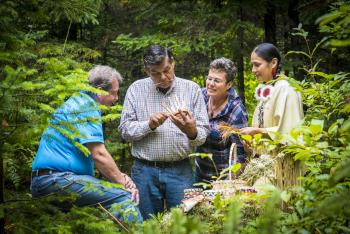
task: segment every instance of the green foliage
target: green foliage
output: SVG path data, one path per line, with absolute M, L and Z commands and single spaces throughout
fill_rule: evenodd
M 171 47 L 177 56 L 176 73 L 204 86 L 204 76 L 212 59 L 222 56 L 235 60 L 238 50 L 248 57 L 253 47 L 263 39 L 264 31 L 258 23 L 265 12 L 264 1 L 251 7 L 252 1 L 133 1 L 66 0 L 61 2 L 35 0 L 31 1 L 5 1 L 0 4 L 0 80 L 0 99 L 1 159 L 3 159 L 6 188 L 5 198 L 7 202 L 0 207 L 0 216 L 6 218 L 6 231 L 12 233 L 121 233 L 117 226 L 110 220 L 107 214 L 95 208 L 74 208 L 67 212 L 60 210 L 44 199 L 31 201 L 27 193 L 32 160 L 41 134 L 53 112 L 65 99 L 81 90 L 104 93 L 86 86 L 86 72 L 94 62 L 115 64 L 121 69 L 127 84 L 143 76 L 141 57 L 143 49 L 152 43 L 156 43 Z M 301 178 L 302 186 L 289 191 L 271 191 L 262 196 L 258 195 L 245 200 L 224 200 L 219 196 L 215 197 L 214 204 L 195 208 L 192 213 L 184 215 L 178 208 L 145 222 L 139 227 L 132 227 L 133 233 L 349 233 L 349 176 L 350 166 L 349 73 L 338 68 L 339 63 L 348 64 L 349 26 L 349 2 L 341 1 L 332 5 L 329 13 L 319 18 L 320 30 L 328 37 L 313 44 L 316 39 L 300 26 L 294 30 L 294 35 L 303 40 L 306 44 L 287 53 L 287 58 L 295 55 L 305 76 L 302 82 L 289 80 L 296 89 L 301 92 L 306 109 L 304 126 L 292 130 L 289 135 L 270 141 L 257 134 L 254 138 L 243 136 L 255 146 L 281 151 L 304 163 L 306 174 Z M 116 132 L 114 120 L 120 116 L 121 105 L 110 109 L 100 106 L 106 114 L 102 120 L 107 122 L 106 131 L 111 140 L 105 144 L 116 159 L 128 153 L 128 144 L 113 142 L 120 137 Z M 252 73 L 248 71 L 249 58 L 245 58 L 244 67 L 246 105 L 250 118 L 255 106 L 254 92 L 257 82 Z M 59 123 L 65 127 L 67 136 L 75 137 L 74 127 L 67 123 Z M 244 29 L 242 46 L 237 41 L 237 31 L 240 27 Z M 301 18 L 307 18 L 300 9 L 307 6 L 307 2 L 297 5 Z M 278 14 L 278 27 L 283 24 L 285 14 Z M 288 42 L 279 36 L 277 44 L 281 46 Z M 238 9 L 251 14 L 243 14 L 243 18 L 239 18 Z M 287 209 L 279 209 L 282 199 Z M 279 7 L 283 9 L 283 3 L 279 2 Z M 101 7 L 103 14 L 98 15 Z
M 0 11 L 15 16 L 11 18 L 1 18 L 4 27 L 10 29 L 6 32 L 1 32 L 0 36 L 4 42 L 4 49 L 0 53 L 1 68 L 0 99 L 1 141 L 4 151 L 2 155 L 4 162 L 5 179 L 10 181 L 18 188 L 23 181 L 19 178 L 28 177 L 30 166 L 41 132 L 48 126 L 48 121 L 55 109 L 63 103 L 65 99 L 80 91 L 89 91 L 97 93 L 101 92 L 88 86 L 86 80 L 87 73 L 83 70 L 91 67 L 89 61 L 98 57 L 98 52 L 84 47 L 77 43 L 68 43 L 64 54 L 62 44 L 56 42 L 44 41 L 49 31 L 32 29 L 26 33 L 24 28 L 12 27 L 19 18 L 18 13 L 20 5 L 11 1 L 6 1 L 4 5 L 0 5 Z M 118 118 L 120 107 L 112 109 L 112 114 L 104 117 L 104 119 Z M 87 153 L 86 148 L 78 145 L 82 151 Z M 67 128 L 71 130 L 74 136 L 74 130 L 66 124 Z M 45 1 L 45 4 L 51 4 L 51 1 Z M 79 8 L 82 12 L 86 10 Z M 26 165 L 20 168 L 19 165 Z
M 244 85 L 245 93 L 245 97 L 246 103 L 245 101 L 245 106 L 247 110 L 248 116 L 248 125 L 251 126 L 252 118 L 257 102 L 255 96 L 255 89 L 258 85 L 258 81 L 257 80 L 251 71 L 245 71 L 244 74 L 244 78 L 245 80 Z M 250 64 L 250 61 L 245 60 L 245 65 L 246 65 Z M 245 66 L 250 68 L 250 65 L 249 66 Z
M 193 81 L 199 85 L 199 86 L 203 88 L 204 86 L 205 88 L 205 84 L 206 80 L 204 75 L 200 75 L 198 76 L 194 76 L 192 77 L 192 81 Z
M 313 59 L 316 55 L 317 49 L 324 41 L 323 39 L 314 49 L 304 52 L 292 51 L 309 58 L 310 64 L 304 67 L 307 74 L 304 81 L 300 82 L 290 80 L 295 88 L 302 93 L 304 102 L 307 108 L 305 115 L 305 125 L 292 130 L 289 135 L 283 136 L 274 141 L 264 140 L 263 144 L 274 145 L 273 149 L 278 149 L 287 155 L 293 155 L 294 159 L 303 161 L 306 174 L 301 178 L 302 187 L 294 189 L 290 200 L 286 199 L 292 212 L 283 214 L 280 225 L 285 232 L 317 232 L 332 233 L 347 232 L 349 219 L 348 212 L 349 203 L 345 196 L 349 191 L 349 174 L 344 170 L 348 170 L 350 133 L 349 128 L 349 104 L 347 100 L 349 96 L 349 88 L 348 73 L 341 72 L 336 74 L 329 74 L 318 71 L 318 61 L 313 65 Z M 307 42 L 307 33 L 300 28 L 298 36 L 303 36 Z
M 162 34 L 156 34 L 133 38 L 131 34 L 125 35 L 122 34 L 118 36 L 114 42 L 118 44 L 122 49 L 129 51 L 143 51 L 147 47 L 152 44 L 159 44 L 171 48 L 174 53 L 178 58 L 182 57 L 190 52 L 197 52 L 205 54 L 210 52 L 210 48 L 215 46 L 220 35 L 214 33 L 213 35 L 204 34 L 202 35 L 198 35 L 193 43 L 193 38 L 185 36 L 181 37 L 173 37 L 168 35 Z
M 135 233 L 159 233 L 180 234 L 197 234 L 204 233 L 207 228 L 205 224 L 199 221 L 198 217 L 190 217 L 184 214 L 182 210 L 178 208 L 173 208 L 169 213 L 155 217 L 155 215 L 152 219 L 145 221 L 142 225 L 142 229 L 138 231 L 135 229 Z
M 69 210 L 69 212 L 58 209 L 52 202 L 57 202 L 57 197 L 49 197 L 44 199 L 32 200 L 27 195 L 27 198 L 15 203 L 8 203 L 4 206 L 3 204 L 0 208 L 5 208 L 8 221 L 13 224 L 6 226 L 5 233 L 121 233 L 117 226 L 109 219 L 107 214 L 102 212 L 96 208 L 92 207 L 88 207 L 82 208 L 74 207 Z M 59 202 L 68 202 L 67 198 L 61 198 Z
M 49 12 L 49 17 L 56 22 L 61 20 L 66 19 L 71 22 L 76 23 L 84 23 L 86 24 L 90 22 L 94 24 L 98 24 L 97 17 L 98 12 L 99 14 L 100 3 L 101 5 L 101 0 L 89 0 L 85 1 L 79 0 L 63 0 L 58 2 L 50 1 L 39 1 L 42 5 L 43 9 L 47 12 Z
M 303 96 L 303 101 L 307 108 L 306 114 L 305 114 L 307 123 L 312 119 L 322 119 L 326 121 L 326 128 L 327 128 L 339 118 L 348 116 L 350 107 L 348 101 L 350 86 L 349 77 L 349 73 L 340 72 L 336 74 L 327 74 L 317 70 L 321 59 L 315 60 L 317 52 L 321 45 L 325 43 L 325 39 L 323 39 L 315 45 L 313 49 L 310 48 L 308 37 L 308 33 L 303 30 L 300 24 L 296 31 L 295 35 L 303 37 L 308 49 L 307 51 L 291 51 L 286 54 L 299 54 L 309 58 L 309 63 L 302 68 L 307 72 L 307 74 L 304 80 L 299 83 L 295 81 L 291 80 L 290 81 L 297 91 L 301 92 Z
M 241 222 L 241 204 L 240 204 L 237 202 L 232 202 L 229 206 L 226 214 L 224 219 L 225 221 L 223 225 L 224 229 L 224 233 L 229 234 L 234 234 L 239 233 Z
M 350 38 L 349 40 L 350 32 L 350 3 L 346 1 L 340 1 L 333 4 L 329 13 L 322 16 L 318 18 L 316 22 L 320 25 L 320 31 L 326 33 L 330 34 L 329 38 L 327 38 L 327 44 L 334 47 L 341 47 L 350 46 Z

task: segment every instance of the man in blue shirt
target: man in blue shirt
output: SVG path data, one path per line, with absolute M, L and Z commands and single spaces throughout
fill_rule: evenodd
M 114 104 L 118 99 L 119 84 L 122 80 L 121 75 L 114 69 L 107 66 L 98 65 L 89 71 L 89 81 L 90 85 L 108 92 L 108 95 L 98 95 L 82 92 L 77 95 L 71 97 L 60 107 L 56 110 L 48 127 L 43 134 L 40 143 L 39 148 L 32 165 L 32 171 L 31 192 L 34 198 L 40 197 L 51 194 L 58 194 L 62 195 L 72 193 L 77 195 L 74 205 L 83 206 L 95 205 L 99 203 L 107 209 L 110 209 L 113 204 L 122 202 L 123 209 L 112 212 L 116 218 L 127 217 L 125 221 L 136 221 L 141 222 L 142 218 L 136 205 L 139 201 L 139 192 L 130 177 L 120 171 L 111 156 L 105 148 L 100 109 L 99 104 L 110 106 Z M 106 186 L 106 183 L 94 177 L 94 165 L 111 183 L 115 183 L 124 186 L 124 190 L 118 186 Z M 84 154 L 82 145 L 84 145 L 89 151 Z M 130 214 L 122 214 L 125 210 L 132 211 Z

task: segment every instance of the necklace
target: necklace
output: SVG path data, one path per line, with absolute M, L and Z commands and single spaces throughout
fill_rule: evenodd
M 259 128 L 263 128 L 264 126 L 264 106 L 267 101 L 268 101 L 274 90 L 274 86 L 271 85 L 259 84 L 256 89 L 255 92 L 255 98 L 257 99 L 258 103 L 258 124 Z
M 259 101 L 266 102 L 270 97 L 272 94 L 274 90 L 274 86 L 270 85 L 260 84 L 256 87 L 255 91 L 255 95 L 254 95 L 258 102 Z
M 213 106 L 213 102 L 211 97 L 209 97 L 208 106 L 208 114 L 210 118 L 213 118 L 215 112 L 219 113 L 221 111 L 222 107 L 226 105 L 227 101 L 227 98 L 225 98 L 225 100 L 218 106 L 214 108 Z

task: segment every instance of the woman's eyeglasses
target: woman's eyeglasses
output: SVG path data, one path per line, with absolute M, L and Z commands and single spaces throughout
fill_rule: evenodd
M 206 81 L 210 82 L 214 82 L 214 84 L 220 84 L 226 81 L 217 78 L 209 77 L 211 76 L 206 76 Z

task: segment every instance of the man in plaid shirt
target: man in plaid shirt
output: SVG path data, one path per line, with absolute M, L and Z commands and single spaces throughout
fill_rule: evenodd
M 168 209 L 179 204 L 183 197 L 184 189 L 192 187 L 193 181 L 193 171 L 188 156 L 198 146 L 204 143 L 208 133 L 209 127 L 208 117 L 204 100 L 198 85 L 191 81 L 176 77 L 174 73 L 175 62 L 171 51 L 163 46 L 153 45 L 146 50 L 144 57 L 145 70 L 149 77 L 134 82 L 129 88 L 126 95 L 119 130 L 123 138 L 132 144 L 132 155 L 134 159 L 131 175 L 140 193 L 140 209 L 144 219 L 149 219 L 151 214 L 164 211 L 164 199 Z

